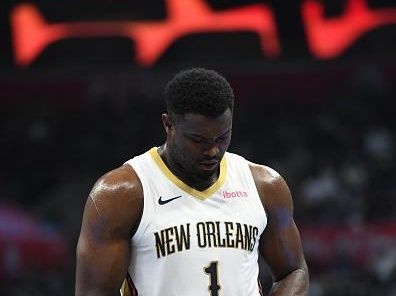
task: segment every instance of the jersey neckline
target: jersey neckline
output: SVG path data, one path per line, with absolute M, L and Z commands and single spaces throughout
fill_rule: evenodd
M 190 186 L 185 183 L 170 171 L 170 170 L 164 162 L 158 152 L 156 147 L 152 147 L 148 152 L 158 167 L 165 176 L 169 180 L 182 190 L 191 195 L 199 199 L 204 200 L 211 196 L 214 193 L 219 190 L 224 183 L 226 179 L 226 157 L 223 157 L 220 163 L 220 173 L 218 178 L 211 186 L 204 190 L 200 191 Z

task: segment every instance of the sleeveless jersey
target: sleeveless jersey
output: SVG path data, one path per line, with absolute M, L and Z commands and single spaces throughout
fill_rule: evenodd
M 144 195 L 144 207 L 142 217 L 137 230 L 131 240 L 131 259 L 127 279 L 122 287 L 123 295 L 160 296 L 260 296 L 260 290 L 258 282 L 258 246 L 260 237 L 266 226 L 267 218 L 256 188 L 248 163 L 243 157 L 227 152 L 220 163 L 220 173 L 217 181 L 205 191 L 199 191 L 187 185 L 171 172 L 161 158 L 155 147 L 151 150 L 126 162 L 134 168 L 142 183 Z

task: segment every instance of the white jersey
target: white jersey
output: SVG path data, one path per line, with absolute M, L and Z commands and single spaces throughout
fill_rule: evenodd
M 220 163 L 220 173 L 217 181 L 205 191 L 199 191 L 187 185 L 172 173 L 161 159 L 155 147 L 151 150 L 126 162 L 134 168 L 142 183 L 144 195 L 144 208 L 140 223 L 131 241 L 131 260 L 128 272 L 128 282 L 132 292 L 123 291 L 124 295 L 157 296 L 260 296 L 258 280 L 258 247 L 260 236 L 266 227 L 267 219 L 261 202 L 247 161 L 240 156 L 227 152 Z M 128 288 L 125 281 L 123 289 Z

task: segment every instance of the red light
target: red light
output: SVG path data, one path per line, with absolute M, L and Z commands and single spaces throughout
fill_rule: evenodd
M 13 32 L 15 57 L 17 65 L 28 66 L 49 45 L 60 40 L 75 37 L 97 37 L 118 36 L 130 38 L 136 42 L 136 60 L 142 65 L 149 66 L 155 63 L 168 47 L 179 38 L 193 33 L 204 32 L 253 31 L 260 37 L 262 53 L 268 57 L 274 57 L 280 55 L 280 47 L 274 17 L 272 11 L 269 7 L 260 4 L 241 7 L 218 12 L 212 11 L 203 0 L 167 0 L 168 20 L 157 22 L 115 21 L 107 22 L 81 22 L 48 24 L 33 4 L 23 4 L 16 6 L 11 15 L 12 28 Z
M 309 47 L 313 55 L 322 59 L 327 59 L 336 57 L 340 55 L 360 37 L 365 33 L 378 27 L 396 23 L 396 9 L 392 8 L 373 10 L 368 7 L 365 0 L 349 0 L 342 15 L 337 17 L 327 18 L 324 17 L 324 5 L 315 0 L 306 0 L 302 6 L 302 14 Z

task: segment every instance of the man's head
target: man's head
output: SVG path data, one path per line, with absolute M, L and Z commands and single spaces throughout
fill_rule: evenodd
M 224 77 L 214 71 L 201 68 L 195 68 L 178 73 L 167 85 L 165 92 L 167 111 L 162 117 L 167 136 L 167 149 L 172 162 L 184 172 L 190 172 L 194 178 L 207 178 L 214 174 L 217 170 L 218 165 L 229 145 L 231 137 L 233 107 L 234 103 L 234 96 L 232 88 Z
M 165 91 L 167 110 L 168 114 L 173 115 L 183 115 L 189 113 L 199 114 L 210 117 L 216 117 L 222 114 L 227 109 L 233 110 L 234 98 L 233 90 L 225 78 L 214 71 L 201 68 L 194 68 L 192 69 L 183 71 L 177 74 L 167 85 Z

